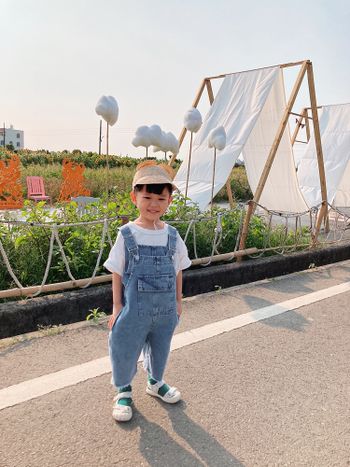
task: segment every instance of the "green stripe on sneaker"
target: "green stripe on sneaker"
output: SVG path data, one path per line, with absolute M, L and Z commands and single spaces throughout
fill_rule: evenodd
M 158 394 L 162 397 L 170 390 L 170 388 L 165 382 L 158 390 Z M 158 381 L 154 379 L 150 376 L 148 376 L 148 380 L 149 384 L 154 385 L 158 383 Z
M 127 406 L 131 406 L 132 402 L 132 399 L 130 398 L 122 398 L 118 400 L 117 404 L 120 405 Z
M 132 402 L 132 398 L 126 397 L 128 398 L 122 398 L 118 400 L 117 404 L 120 405 L 127 406 L 131 406 Z M 131 385 L 129 385 L 127 386 L 122 388 L 118 388 L 118 393 L 129 392 L 131 392 L 132 388 Z
M 163 397 L 170 389 L 170 387 L 166 384 L 164 384 L 159 388 L 158 393 L 159 395 Z

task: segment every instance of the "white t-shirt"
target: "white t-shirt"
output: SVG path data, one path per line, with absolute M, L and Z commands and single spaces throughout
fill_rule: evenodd
M 168 241 L 168 225 L 164 224 L 164 229 L 152 230 L 143 228 L 137 225 L 133 222 L 130 222 L 126 225 L 130 228 L 135 240 L 138 245 L 161 246 L 166 246 Z M 125 265 L 125 252 L 124 239 L 120 231 L 119 232 L 115 243 L 111 250 L 108 259 L 104 262 L 104 267 L 110 271 L 123 276 Z M 188 256 L 187 247 L 177 231 L 176 251 L 174 257 L 174 265 L 176 274 L 180 271 L 187 268 L 191 265 L 191 261 Z

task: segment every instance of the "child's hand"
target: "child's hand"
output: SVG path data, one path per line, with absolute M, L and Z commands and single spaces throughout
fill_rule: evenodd
M 182 303 L 181 301 L 177 301 L 177 314 L 180 319 L 180 317 L 182 313 Z
M 118 317 L 122 308 L 122 305 L 121 305 L 117 307 L 114 306 L 113 308 L 113 312 L 109 319 L 108 323 L 108 327 L 110 330 L 112 329 L 114 324 Z

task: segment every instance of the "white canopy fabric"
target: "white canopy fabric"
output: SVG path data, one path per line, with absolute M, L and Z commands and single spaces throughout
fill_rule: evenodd
M 260 114 L 248 140 L 244 147 L 243 153 L 249 184 L 253 193 L 255 193 L 259 181 L 286 107 L 286 103 L 282 70 L 280 69 L 277 77 L 273 85 L 267 100 Z M 289 125 L 287 125 L 281 140 L 265 185 L 258 203 L 269 209 L 281 212 L 301 212 L 309 210 L 299 188 L 297 179 L 289 129 Z
M 350 161 L 348 161 L 347 165 L 341 180 L 337 188 L 337 190 L 334 198 L 332 204 L 333 204 L 337 207 L 341 208 L 345 207 L 349 208 L 350 206 Z
M 327 191 L 328 202 L 332 203 L 338 206 L 350 206 L 350 104 L 323 106 L 319 114 L 319 121 L 324 163 L 326 175 Z M 315 206 L 322 202 L 316 151 L 314 137 L 312 134 L 305 153 L 299 164 L 297 174 L 302 192 L 310 207 Z
M 253 192 L 255 191 L 286 106 L 282 70 L 278 67 L 270 67 L 226 76 L 195 140 L 193 146 L 188 195 L 203 210 L 209 205 L 211 196 L 214 150 L 208 148 L 208 134 L 214 128 L 221 125 L 225 128 L 227 136 L 227 146 L 221 151 L 217 151 L 217 159 L 214 195 L 224 186 L 239 155 L 243 153 L 250 185 Z M 260 203 L 268 208 L 280 211 L 300 212 L 307 210 L 307 206 L 299 189 L 295 169 L 289 131 L 288 127 L 284 133 L 270 173 L 262 194 Z M 185 192 L 186 178 L 188 162 L 187 154 L 174 180 L 181 192 Z
M 192 159 L 188 192 L 188 197 L 198 204 L 200 209 L 204 210 L 210 202 L 212 181 L 214 150 L 208 148 L 208 135 L 210 131 L 218 126 L 223 126 L 226 132 L 227 138 L 226 147 L 221 151 L 217 151 L 216 175 L 214 189 L 214 195 L 223 187 L 254 126 L 276 79 L 279 75 L 279 66 L 239 73 L 226 76 L 213 103 L 193 144 Z M 176 174 L 175 182 L 181 192 L 185 193 L 186 178 L 188 163 L 188 153 Z

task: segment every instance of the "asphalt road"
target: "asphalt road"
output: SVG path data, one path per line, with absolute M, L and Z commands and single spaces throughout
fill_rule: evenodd
M 184 300 L 184 313 L 176 334 L 199 328 L 211 329 L 213 323 L 253 312 L 258 316 L 257 310 L 304 296 L 319 297 L 308 304 L 256 322 L 225 331 L 172 351 L 165 380 L 181 389 L 183 401 L 172 407 L 145 395 L 145 374 L 140 366 L 133 386 L 135 403 L 133 420 L 126 424 L 118 424 L 111 418 L 111 406 L 114 393 L 107 373 L 0 410 L 0 467 L 116 466 L 309 466 L 322 467 L 350 465 L 350 290 L 332 296 L 327 291 L 350 280 L 350 261 L 339 264 L 190 298 Z M 0 340 L 0 403 L 3 390 L 23 382 L 107 356 L 107 328 L 105 322 L 99 325 L 77 324 L 12 339 Z M 322 298 L 311 293 L 324 291 Z

